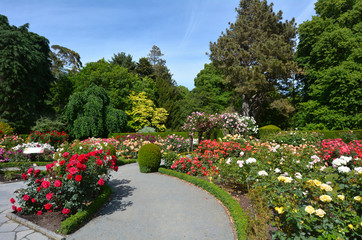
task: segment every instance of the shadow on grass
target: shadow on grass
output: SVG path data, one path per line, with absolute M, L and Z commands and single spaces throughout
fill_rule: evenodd
M 133 192 L 136 188 L 132 186 L 130 186 L 131 181 L 126 179 L 118 180 L 120 179 L 114 179 L 109 182 L 109 186 L 113 187 L 114 193 L 113 191 L 112 196 L 110 201 L 101 211 L 98 215 L 100 216 L 105 215 L 110 215 L 115 212 L 118 211 L 125 211 L 128 207 L 133 205 L 134 204 L 130 201 L 126 201 L 122 199 L 129 197 L 127 196 L 132 196 Z

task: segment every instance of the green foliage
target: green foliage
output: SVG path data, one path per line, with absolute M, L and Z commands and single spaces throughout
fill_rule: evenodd
M 362 87 L 361 34 L 361 27 L 362 5 L 361 1 L 345 0 L 320 0 L 315 3 L 317 15 L 310 20 L 303 23 L 299 26 L 300 41 L 296 53 L 296 59 L 300 65 L 305 67 L 306 77 L 301 80 L 303 87 L 303 102 L 297 106 L 298 112 L 295 117 L 296 126 L 308 129 L 350 129 L 359 128 L 362 124 L 362 116 L 361 112 L 362 106 Z
M 65 128 L 65 124 L 58 119 L 52 119 L 48 117 L 40 117 L 36 122 L 35 126 L 34 126 L 30 129 L 33 131 L 45 132 L 56 131 L 60 132 L 64 130 Z
M 53 108 L 57 114 L 62 114 L 67 103 L 68 103 L 69 99 L 73 92 L 73 84 L 68 75 L 62 74 L 57 77 L 56 81 L 52 83 L 50 90 L 51 94 L 51 103 Z
M 271 131 L 269 135 L 263 135 L 263 140 L 269 140 L 270 142 L 274 142 L 280 144 L 286 144 L 296 146 L 307 144 L 314 144 L 323 140 L 324 139 L 324 135 L 316 132 L 310 132 L 300 131 L 294 130 L 296 131 L 291 130 L 293 131 L 272 132 Z
M 161 162 L 161 151 L 159 147 L 155 144 L 149 143 L 151 144 L 146 144 L 141 147 L 138 153 L 138 165 L 139 163 L 140 172 L 144 173 L 157 172 Z
M 74 231 L 80 227 L 80 226 L 86 222 L 96 213 L 100 210 L 109 199 L 113 191 L 112 188 L 105 184 L 102 188 L 102 192 L 86 209 L 75 214 L 69 217 L 61 223 L 61 227 L 58 231 L 63 234 L 68 234 Z
M 69 102 L 65 108 L 65 118 L 68 122 L 68 129 L 71 136 L 80 139 L 90 137 L 104 137 L 113 132 L 119 132 L 124 129 L 126 122 L 126 115 L 122 110 L 115 109 L 111 106 L 109 97 L 106 91 L 101 87 L 91 85 L 86 91 L 74 93 L 70 98 Z
M 189 137 L 189 133 L 187 132 L 156 132 L 154 133 L 150 133 L 144 134 L 142 135 L 147 135 L 159 137 L 164 138 L 170 135 L 174 134 L 186 138 L 184 139 L 188 139 Z M 123 136 L 125 136 L 134 134 L 136 133 L 113 133 L 108 135 L 109 138 L 113 138 L 112 137 L 117 139 Z
M 144 126 L 142 129 L 138 130 L 137 134 L 138 133 L 152 133 L 156 132 L 156 129 L 152 127 Z
M 72 50 L 62 46 L 58 45 L 53 45 L 50 47 L 54 50 L 50 52 L 50 57 L 52 62 L 52 66 L 51 70 L 54 76 L 57 78 L 61 75 L 71 73 L 75 73 L 79 71 L 82 67 L 82 63 L 80 59 L 80 55 L 76 52 Z
M 210 59 L 215 66 L 221 70 L 225 77 L 228 88 L 232 90 L 231 110 L 235 110 L 245 116 L 253 116 L 259 123 L 262 119 L 261 114 L 274 100 L 286 98 L 278 92 L 285 91 L 291 84 L 291 75 L 297 72 L 297 66 L 294 60 L 294 53 L 296 30 L 296 25 L 293 18 L 291 21 L 282 22 L 282 12 L 274 13 L 273 11 L 272 4 L 268 5 L 267 1 L 255 0 L 241 0 L 239 6 L 236 10 L 238 15 L 235 23 L 230 23 L 229 27 L 219 38 L 216 42 L 210 44 Z
M 225 111 L 229 104 L 232 95 L 232 91 L 228 89 L 225 79 L 223 75 L 220 70 L 215 67 L 212 63 L 204 65 L 204 69 L 200 71 L 194 81 L 195 88 L 192 91 L 192 96 L 195 100 L 197 104 L 195 107 L 194 111 L 210 113 L 221 113 Z
M 29 23 L 19 27 L 10 25 L 6 16 L 0 15 L 0 118 L 8 121 L 14 128 L 16 132 L 27 132 L 33 124 L 37 117 L 47 111 L 47 107 L 45 103 L 50 86 L 50 84 L 53 79 L 50 69 L 51 65 L 49 58 L 50 51 L 47 39 L 32 32 L 28 31 Z
M 0 136 L 3 135 L 9 135 L 13 133 L 13 129 L 8 123 L 0 121 Z
M 140 80 L 138 76 L 134 74 L 129 72 L 128 69 L 121 67 L 116 64 L 112 64 L 102 59 L 97 62 L 93 62 L 89 63 L 78 73 L 70 77 L 74 85 L 75 92 L 81 92 L 88 88 L 92 83 L 100 87 L 104 88 L 109 96 L 110 102 L 116 109 L 125 110 L 129 104 L 128 97 L 133 89 L 132 90 L 132 86 L 136 84 Z
M 111 64 L 115 64 L 120 66 L 121 67 L 128 69 L 130 71 L 131 71 L 135 70 L 136 66 L 136 64 L 132 59 L 132 57 L 129 53 L 127 56 L 125 52 L 121 52 L 121 53 L 114 54 L 111 61 L 110 62 Z
M 273 134 L 280 132 L 281 130 L 280 128 L 274 125 L 268 125 L 266 126 L 260 127 L 259 130 L 259 136 L 262 138 L 267 136 Z
M 147 76 L 153 78 L 154 76 L 154 71 L 153 67 L 148 59 L 149 58 L 142 57 L 141 59 L 140 57 L 138 64 L 137 62 L 136 70 L 137 74 L 142 78 Z
M 132 106 L 131 110 L 125 112 L 132 118 L 128 123 L 129 126 L 136 131 L 140 130 L 144 126 L 153 126 L 160 131 L 164 131 L 166 128 L 164 124 L 166 121 L 168 114 L 166 110 L 162 108 L 156 108 L 156 107 L 152 100 L 148 99 L 145 92 L 142 92 L 136 95 L 132 91 L 132 93 L 129 97 L 130 103 L 131 101 Z
M 159 172 L 161 173 L 180 178 L 196 185 L 197 186 L 202 188 L 207 191 L 211 194 L 216 198 L 221 201 L 223 205 L 227 208 L 233 220 L 235 229 L 237 233 L 238 239 L 247 239 L 246 232 L 247 225 L 247 221 L 246 216 L 244 211 L 236 200 L 232 197 L 225 191 L 219 187 L 212 183 L 210 183 L 202 179 L 195 177 L 190 176 L 186 174 L 166 169 L 160 167 Z

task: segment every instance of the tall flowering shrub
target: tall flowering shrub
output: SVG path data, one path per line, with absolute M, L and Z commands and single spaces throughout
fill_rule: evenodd
M 30 133 L 29 138 L 29 142 L 36 142 L 43 143 L 47 143 L 51 145 L 56 148 L 60 146 L 63 143 L 69 140 L 69 135 L 65 132 L 58 132 L 53 130 L 49 132 L 44 132 L 34 131 Z
M 27 187 L 18 191 L 16 198 L 18 200 L 13 199 L 9 200 L 15 205 L 12 206 L 13 210 L 26 213 L 36 213 L 40 215 L 45 212 L 60 211 L 66 215 L 72 214 L 85 208 L 99 192 L 102 186 L 108 179 L 111 170 L 117 171 L 116 158 L 110 150 L 93 148 L 94 150 L 87 152 L 89 148 L 77 147 L 73 147 L 61 150 L 55 154 L 56 161 L 46 166 L 48 173 L 44 176 L 40 176 L 40 171 L 29 168 L 22 176 L 27 183 Z
M 229 134 L 233 135 L 238 134 L 245 136 L 256 135 L 258 130 L 258 127 L 254 118 L 246 116 L 242 116 L 236 113 L 223 113 L 225 114 L 221 114 L 219 119 L 222 128 L 224 132 L 224 135 Z
M 0 146 L 8 150 L 9 150 L 14 147 L 20 144 L 24 143 L 24 139 L 19 136 L 15 134 L 16 135 L 2 135 L 0 138 Z

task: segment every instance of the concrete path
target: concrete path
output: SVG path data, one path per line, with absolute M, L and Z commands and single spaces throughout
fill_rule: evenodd
M 157 173 L 145 174 L 140 173 L 137 164 L 131 164 L 120 167 L 118 173 L 112 173 L 110 184 L 115 190 L 111 202 L 93 219 L 79 230 L 67 237 L 67 239 L 78 240 L 116 239 L 149 240 L 155 239 L 160 240 L 166 239 L 179 240 L 177 239 L 198 240 L 214 239 L 233 240 L 235 236 L 228 216 L 224 208 L 208 193 L 181 180 Z M 28 228 L 6 218 L 4 214 L 12 208 L 9 200 L 13 195 L 14 190 L 25 186 L 23 182 L 0 184 L 0 240 L 47 240 L 47 237 Z
M 135 240 L 160 240 L 165 239 L 179 240 L 177 239 L 198 240 L 215 239 L 232 240 L 235 238 L 228 215 L 223 207 L 208 193 L 196 187 L 178 179 L 156 173 L 146 174 L 139 173 L 138 164 L 132 164 L 120 167 L 118 173 L 112 173 L 113 177 L 110 183 L 116 190 L 116 191 L 111 201 L 98 216 L 76 232 L 67 237 L 67 239 L 79 240 L 82 239 L 105 239 L 110 240 L 114 239 Z

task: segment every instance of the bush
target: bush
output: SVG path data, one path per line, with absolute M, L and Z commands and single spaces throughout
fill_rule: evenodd
M 268 125 L 264 126 L 260 128 L 259 129 L 259 137 L 262 138 L 270 135 L 273 134 L 280 132 L 281 130 L 280 128 L 274 125 Z
M 13 128 L 11 128 L 11 127 L 8 123 L 4 122 L 1 122 L 0 120 L 0 136 L 4 135 L 8 135 L 13 133 Z
M 58 131 L 60 132 L 64 130 L 65 126 L 65 124 L 57 119 L 54 119 L 56 120 L 46 117 L 42 117 L 36 121 L 36 125 L 31 128 L 31 130 L 35 132 L 35 131 L 42 132 Z
M 152 127 L 144 126 L 142 129 L 138 130 L 138 133 L 152 133 L 156 132 L 156 129 Z
M 35 131 L 30 133 L 29 140 L 31 142 L 47 143 L 57 148 L 63 143 L 69 140 L 69 138 L 68 134 L 63 131 L 64 132 L 58 132 L 53 130 L 49 132 L 43 132 Z
M 12 150 L 10 149 L 20 144 L 24 143 L 24 139 L 21 137 L 17 135 L 3 135 L 0 139 L 0 146 L 6 149 L 7 150 Z
M 140 168 L 140 172 L 145 173 L 153 172 L 157 172 L 161 162 L 161 151 L 159 147 L 157 145 L 153 144 L 147 144 L 142 146 L 138 153 L 138 163 Z

